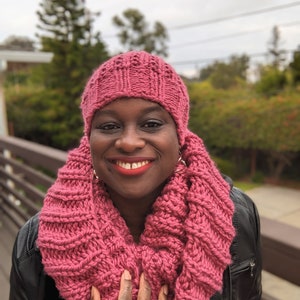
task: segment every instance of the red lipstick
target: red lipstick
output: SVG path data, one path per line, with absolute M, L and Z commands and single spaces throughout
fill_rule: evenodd
M 112 161 L 113 165 L 113 168 L 119 173 L 123 175 L 130 176 L 136 176 L 141 175 L 144 173 L 151 167 L 152 163 L 153 162 L 148 159 L 127 158 L 126 159 L 122 158 L 124 159 L 116 159 Z

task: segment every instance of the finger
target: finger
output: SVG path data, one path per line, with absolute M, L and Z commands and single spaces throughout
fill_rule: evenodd
M 98 290 L 98 289 L 93 286 L 92 285 L 91 292 L 91 300 L 101 300 L 100 294 Z
M 143 272 L 140 278 L 140 282 L 138 296 L 137 300 L 150 300 L 151 298 L 151 288 L 148 282 L 145 278 L 144 274 Z
M 132 279 L 130 274 L 129 271 L 125 270 L 122 275 L 121 277 L 120 288 L 118 299 L 119 300 L 132 300 Z
M 169 286 L 166 285 L 162 286 L 159 293 L 158 300 L 167 300 L 168 292 L 168 287 Z

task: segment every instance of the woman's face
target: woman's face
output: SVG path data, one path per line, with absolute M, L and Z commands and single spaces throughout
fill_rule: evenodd
M 124 199 L 137 200 L 150 196 L 156 198 L 161 191 L 166 180 L 173 172 L 177 163 L 179 155 L 179 144 L 175 124 L 169 113 L 158 104 L 147 100 L 132 98 L 119 99 L 114 101 L 95 113 L 91 126 L 90 143 L 93 165 L 98 177 L 102 179 L 106 185 L 111 197 L 120 197 Z

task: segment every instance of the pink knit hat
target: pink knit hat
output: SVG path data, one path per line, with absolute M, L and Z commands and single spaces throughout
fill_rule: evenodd
M 101 108 L 115 99 L 125 97 L 143 98 L 158 103 L 166 109 L 171 115 L 176 123 L 180 144 L 183 145 L 187 129 L 189 110 L 189 99 L 185 84 L 180 77 L 171 66 L 158 57 L 143 51 L 131 51 L 114 57 L 102 64 L 93 74 L 86 85 L 82 98 L 81 108 L 85 126 L 84 130 L 86 135 L 90 135 L 90 126 L 95 111 Z

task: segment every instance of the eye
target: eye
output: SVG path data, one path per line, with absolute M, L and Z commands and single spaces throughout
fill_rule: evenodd
M 145 130 L 150 131 L 155 131 L 159 129 L 160 129 L 160 128 L 163 124 L 163 122 L 158 120 L 146 120 L 148 121 L 144 122 L 142 126 Z
M 99 124 L 99 125 L 95 127 L 98 129 L 102 132 L 105 133 L 113 133 L 117 131 L 119 128 L 120 130 L 120 125 L 116 123 L 110 122 L 108 123 Z

